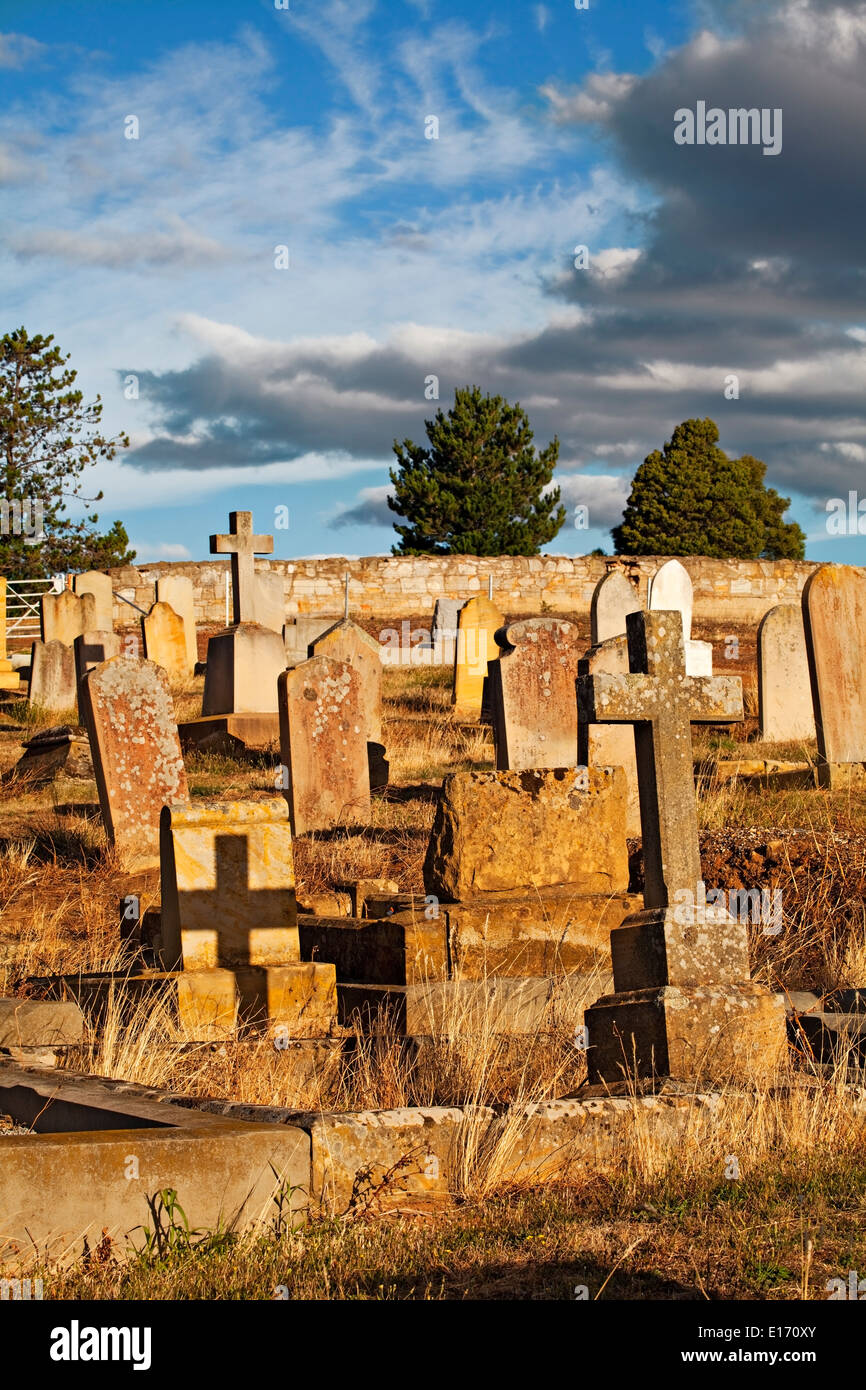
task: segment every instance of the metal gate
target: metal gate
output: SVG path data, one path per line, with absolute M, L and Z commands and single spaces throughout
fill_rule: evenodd
M 66 575 L 58 574 L 48 579 L 9 580 L 7 584 L 6 607 L 6 631 L 7 643 L 16 639 L 27 642 L 39 639 L 41 634 L 40 615 L 40 604 L 43 593 L 60 592 L 66 585 Z

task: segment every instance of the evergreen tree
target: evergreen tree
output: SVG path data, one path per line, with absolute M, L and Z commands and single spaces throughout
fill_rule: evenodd
M 662 451 L 653 451 L 636 470 L 622 523 L 612 530 L 615 554 L 642 555 L 701 555 L 717 558 L 803 559 L 805 551 L 805 535 L 796 522 L 784 522 L 783 516 L 791 501 L 764 485 L 765 464 L 748 454 L 731 460 L 718 445 L 719 429 L 711 419 L 689 419 L 678 425 Z
M 557 534 L 566 517 L 558 488 L 549 488 L 560 447 L 557 437 L 542 451 L 536 451 L 528 418 L 518 404 L 512 405 L 499 396 L 482 395 L 479 387 L 466 387 L 455 391 L 455 403 L 445 416 L 440 408 L 434 420 L 425 422 L 429 448 L 408 440 L 392 445 L 400 467 L 389 472 L 395 495 L 388 498 L 389 507 L 408 523 L 394 526 L 401 541 L 391 549 L 396 554 L 534 555 Z
M 130 442 L 124 433 L 108 439 L 98 428 L 103 406 L 100 398 L 85 406 L 82 392 L 73 388 L 78 373 L 65 365 L 69 361 L 53 343 L 53 335 L 29 337 L 23 326 L 0 339 L 0 474 L 3 480 L 0 511 L 0 574 L 10 578 L 39 578 L 60 570 L 76 571 L 125 564 L 134 559 L 124 527 L 117 520 L 103 536 L 95 530 L 99 517 L 94 514 L 76 522 L 62 513 L 67 499 L 80 497 L 82 471 L 98 461 L 109 461 Z

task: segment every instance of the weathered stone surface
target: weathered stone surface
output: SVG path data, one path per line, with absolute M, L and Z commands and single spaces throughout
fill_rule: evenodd
M 382 667 L 378 643 L 361 628 L 349 620 L 342 620 L 328 629 L 311 643 L 310 656 L 325 656 L 349 663 L 358 672 L 362 705 L 366 718 L 367 741 L 382 744 Z
M 866 763 L 866 604 L 866 573 L 861 569 L 843 565 L 827 564 L 820 567 L 808 580 L 803 591 L 803 613 L 819 753 L 826 780 L 832 783 L 843 779 L 842 765 Z
M 285 621 L 285 598 L 283 578 L 280 574 L 261 571 L 255 574 L 256 591 L 255 596 L 257 620 L 264 627 L 281 634 Z
M 65 589 L 58 594 L 46 593 L 41 597 L 41 636 L 43 642 L 59 641 L 71 647 L 77 637 L 87 630 L 96 630 L 96 598 L 89 592 L 79 597 L 70 590 Z
M 625 778 L 621 769 L 588 769 L 452 773 L 445 778 L 424 865 L 425 891 L 444 901 L 458 901 L 484 892 L 513 891 L 566 886 L 583 893 L 623 892 L 629 883 L 625 829 Z
M 206 970 L 218 967 L 267 966 L 296 962 L 300 959 L 291 833 L 285 799 L 277 797 L 265 802 L 198 802 L 194 805 L 167 805 L 162 810 L 160 832 L 162 899 L 162 956 L 165 969 Z
M 634 913 L 621 923 L 610 939 L 614 975 L 617 991 L 625 992 L 659 986 L 686 986 L 744 981 L 750 978 L 747 934 L 744 925 L 731 916 L 725 908 L 713 904 L 695 903 L 693 894 L 691 903 Z
M 424 915 L 403 912 L 380 919 L 349 917 L 317 917 L 301 914 L 297 920 L 302 959 L 331 963 L 336 968 L 337 981 L 379 984 L 403 984 L 430 979 L 445 979 L 449 971 L 447 923 L 444 913 L 433 919 L 425 919 Z
M 147 615 L 142 617 L 141 623 L 145 657 L 165 669 L 171 681 L 184 681 L 189 673 L 187 642 L 184 621 L 166 601 L 155 603 Z
M 603 577 L 593 592 L 590 610 L 591 643 L 593 647 L 612 638 L 626 635 L 626 619 L 629 613 L 643 610 L 643 605 L 636 589 L 622 570 L 613 570 Z
M 236 756 L 252 751 L 279 751 L 279 721 L 277 712 L 265 714 L 249 713 L 208 716 L 180 723 L 178 730 L 182 748 L 185 752 L 195 747 L 198 751 Z
M 92 630 L 88 629 L 74 640 L 73 647 L 77 681 L 80 682 L 85 674 L 99 665 L 115 658 L 119 658 L 121 654 L 121 637 L 111 630 Z
M 314 829 L 369 822 L 371 810 L 365 719 L 359 674 L 349 663 L 317 655 L 278 678 L 281 754 L 288 785 L 287 790 L 293 834 L 301 834 Z
M 165 575 L 156 580 L 156 601 L 168 604 L 183 622 L 186 651 L 187 672 L 191 674 L 194 670 L 198 657 L 193 583 L 191 579 L 185 576 Z
M 599 767 L 621 766 L 625 773 L 627 790 L 626 813 L 626 835 L 637 838 L 641 832 L 637 766 L 633 728 L 629 725 L 611 725 L 591 724 L 580 718 L 578 709 L 578 765 Z M 629 670 L 627 639 L 625 635 L 608 638 L 578 662 L 578 673 L 583 675 L 606 674 L 627 674 Z
M 610 969 L 610 941 L 623 920 L 643 906 L 639 896 L 624 894 L 582 894 L 560 889 L 542 889 L 528 896 L 490 894 L 443 906 L 440 911 L 446 919 L 452 969 L 466 979 L 493 976 L 543 976 L 599 970 L 607 977 Z M 605 982 L 600 981 L 597 993 L 604 992 Z
M 92 616 L 88 618 L 88 626 L 95 629 L 112 631 L 113 627 L 113 589 L 111 577 L 104 573 L 93 570 L 74 576 L 74 593 L 80 597 L 86 594 L 92 595 L 94 600 Z
M 74 650 L 58 640 L 45 643 L 40 641 L 32 643 L 28 697 L 28 705 L 50 712 L 75 710 L 77 703 L 77 681 Z
M 494 637 L 505 621 L 502 613 L 489 599 L 480 597 L 471 599 L 461 607 L 458 617 L 458 632 L 452 701 L 457 717 L 469 721 L 477 720 L 481 713 L 484 680 L 488 672 L 488 662 L 499 660 L 500 652 Z
M 808 740 L 816 736 L 808 660 L 801 607 L 791 604 L 774 607 L 763 617 L 758 629 L 758 679 L 760 734 L 763 740 L 773 742 Z
M 0 1048 L 43 1046 L 50 1047 L 83 1042 L 84 1018 L 79 1006 L 71 1001 L 44 1001 L 16 998 L 0 997 Z
M 227 535 L 211 535 L 210 540 L 210 550 L 212 554 L 227 554 L 231 555 L 233 618 L 234 625 L 245 623 L 259 623 L 260 591 L 257 585 L 253 558 L 257 554 L 271 554 L 273 550 L 273 537 L 269 535 L 255 535 L 252 530 L 252 512 L 231 512 L 229 518 L 231 532 Z M 205 710 L 205 714 L 225 712 L 221 710 Z
M 785 1058 L 787 1046 L 783 998 L 752 982 L 684 987 L 667 986 L 603 996 L 584 1014 L 588 1037 L 588 1068 L 590 1084 L 617 1082 L 629 1077 L 667 1076 L 683 1080 L 729 1080 L 734 1077 L 771 1079 Z
M 501 648 L 500 660 L 489 663 L 489 680 L 497 769 L 502 770 L 573 767 L 577 765 L 577 708 L 575 684 L 579 659 L 583 651 L 576 625 L 566 620 L 538 618 L 515 623 L 500 631 L 497 640 Z
M 456 658 L 459 613 L 464 601 L 442 597 L 435 601 L 431 633 L 431 639 L 434 650 L 433 660 L 444 665 L 453 665 Z
M 245 622 L 216 634 L 209 639 L 202 711 L 202 717 L 235 713 L 277 713 L 277 680 L 285 668 L 285 649 L 280 635 L 256 623 Z
M 159 861 L 159 821 L 162 807 L 188 800 L 188 789 L 167 676 L 161 668 L 145 660 L 128 658 L 109 661 L 86 674 L 78 687 L 81 713 L 88 731 L 103 818 L 108 838 L 126 869 L 146 868 Z
M 320 636 L 334 625 L 334 620 L 324 617 L 299 616 L 291 619 L 283 625 L 282 634 L 286 652 L 286 666 L 295 666 L 309 658 L 310 647 Z
M 65 725 L 42 730 L 25 744 L 25 751 L 15 766 L 15 776 L 25 778 L 34 785 L 41 785 L 52 781 L 61 776 L 89 780 L 95 778 L 88 739 L 84 730 Z

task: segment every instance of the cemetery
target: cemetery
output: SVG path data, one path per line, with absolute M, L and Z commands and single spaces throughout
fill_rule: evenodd
M 866 979 L 862 782 L 866 748 L 862 640 L 866 577 L 849 566 L 814 567 L 800 598 L 742 624 L 743 653 L 710 629 L 693 639 L 692 581 L 678 560 L 660 561 L 643 594 L 616 562 L 595 585 L 587 614 L 508 616 L 492 597 L 470 597 L 427 617 L 439 664 L 383 667 L 376 635 L 352 618 L 348 582 L 340 612 L 292 621 L 265 561 L 273 542 L 241 511 L 210 549 L 231 555 L 231 624 L 197 631 L 191 581 L 169 575 L 135 628 L 115 628 L 110 575 L 89 574 L 42 600 L 42 635 L 6 687 L 0 716 L 3 914 L 0 923 L 0 1256 L 5 1270 L 57 1269 L 74 1282 L 94 1246 L 111 1266 L 171 1190 L 196 1232 L 230 1230 L 251 1240 L 270 1222 L 315 1243 L 322 1222 L 409 1212 L 446 1230 L 457 1204 L 511 1194 L 518 1206 L 627 1173 L 648 1183 L 677 1149 L 686 1168 L 764 1163 L 817 1129 L 843 1151 L 862 1133 Z M 632 1297 L 649 1272 L 628 1274 Z

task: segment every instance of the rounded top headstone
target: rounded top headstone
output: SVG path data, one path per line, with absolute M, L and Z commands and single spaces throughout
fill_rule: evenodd
M 665 562 L 656 572 L 650 582 L 648 607 L 652 611 L 680 611 L 682 618 L 683 640 L 689 642 L 691 635 L 693 600 L 693 586 L 688 572 L 678 560 L 672 559 Z
M 591 645 L 595 646 L 611 638 L 626 634 L 626 618 L 630 612 L 642 611 L 642 604 L 637 591 L 622 570 L 617 569 L 606 574 L 596 586 L 591 599 L 590 621 L 591 627 Z

